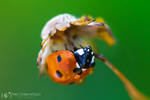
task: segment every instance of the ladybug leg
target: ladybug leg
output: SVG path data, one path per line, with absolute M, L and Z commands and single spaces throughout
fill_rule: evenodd
M 75 73 L 79 75 L 83 74 L 82 73 L 82 69 L 80 68 L 76 68 L 72 71 Z

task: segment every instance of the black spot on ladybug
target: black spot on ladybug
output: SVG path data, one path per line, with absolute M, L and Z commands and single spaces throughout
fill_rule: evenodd
M 62 59 L 60 55 L 57 56 L 57 61 L 60 62 L 61 62 Z
M 62 77 L 62 73 L 58 70 L 56 70 L 56 74 L 60 79 Z

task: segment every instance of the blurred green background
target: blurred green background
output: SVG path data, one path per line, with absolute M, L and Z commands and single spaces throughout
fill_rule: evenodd
M 63 13 L 70 13 L 78 17 L 86 14 L 90 15 L 94 17 L 102 17 L 110 26 L 113 32 L 117 42 L 115 46 L 111 47 L 107 46 L 103 41 L 97 41 L 97 46 L 100 50 L 120 71 L 124 73 L 133 84 L 142 92 L 146 95 L 150 96 L 150 42 L 150 15 L 149 11 L 150 11 L 149 0 L 93 0 L 62 0 L 60 1 L 52 0 L 2 0 L 0 2 L 0 43 L 1 47 L 0 52 L 0 95 L 6 92 L 7 93 L 8 91 L 17 93 L 24 92 L 31 93 L 31 92 L 40 94 L 40 96 L 32 96 L 29 98 L 24 96 L 20 98 L 16 96 L 12 97 L 13 100 L 21 100 L 25 99 L 38 100 L 131 100 L 126 91 L 123 85 L 113 72 L 109 69 L 101 62 L 97 61 L 97 65 L 95 67 L 96 70 L 94 74 L 87 77 L 86 82 L 82 85 L 70 85 L 66 86 L 54 83 L 48 76 L 38 78 L 38 70 L 36 66 L 36 58 L 38 53 L 40 49 L 40 44 L 41 40 L 40 33 L 43 27 L 48 20 L 54 16 Z M 0 97 L 0 100 L 5 98 Z

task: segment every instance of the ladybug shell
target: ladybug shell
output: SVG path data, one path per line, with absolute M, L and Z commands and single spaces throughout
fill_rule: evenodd
M 83 71 L 82 75 L 78 75 L 75 73 L 73 73 L 74 68 L 76 68 L 76 63 L 77 63 L 74 55 L 71 51 L 65 50 L 61 50 L 56 52 L 55 52 L 49 55 L 46 60 L 47 64 L 47 72 L 50 77 L 57 83 L 65 84 L 76 83 L 80 84 L 82 81 L 80 80 L 83 80 L 85 76 L 89 74 L 91 69 L 90 68 L 84 71 Z

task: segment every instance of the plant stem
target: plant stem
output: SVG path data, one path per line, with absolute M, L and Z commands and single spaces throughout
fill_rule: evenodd
M 105 65 L 111 69 L 120 79 L 124 85 L 130 97 L 134 100 L 150 100 L 150 99 L 149 99 L 145 96 L 139 91 L 138 91 L 134 85 L 122 74 L 124 73 L 122 73 L 113 65 L 105 58 L 101 55 L 95 54 L 95 57 L 99 60 L 103 61 Z

